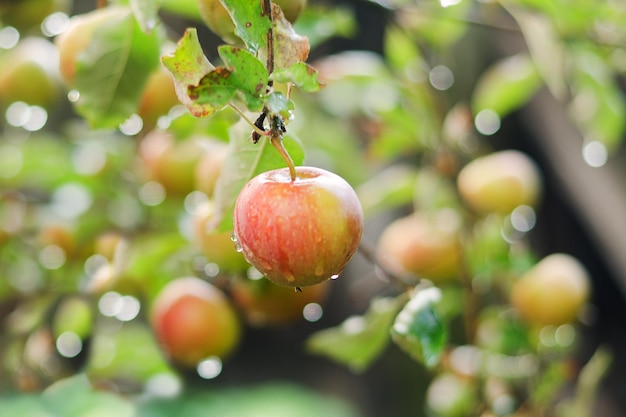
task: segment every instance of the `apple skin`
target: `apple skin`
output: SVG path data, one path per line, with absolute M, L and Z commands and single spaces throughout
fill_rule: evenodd
M 542 187 L 542 181 L 540 171 L 535 162 L 524 153 L 514 150 L 506 150 L 489 154 L 475 159 L 463 167 L 459 173 L 457 180 L 457 184 L 460 195 L 468 206 L 479 214 L 499 213 L 504 215 L 508 214 L 520 205 L 536 206 L 539 199 Z
M 58 46 L 60 55 L 60 68 L 61 76 L 68 86 L 73 86 L 76 74 L 77 61 L 79 57 L 88 47 L 95 32 L 100 28 L 106 25 L 114 24 L 125 17 L 130 11 L 124 7 L 108 6 L 110 7 L 100 8 L 84 14 L 72 16 L 68 28 L 62 33 L 55 38 L 55 44 Z
M 246 320 L 253 327 L 274 326 L 284 326 L 296 323 L 303 319 L 303 308 L 310 303 L 322 304 L 328 292 L 328 282 L 306 288 L 301 292 L 297 292 L 292 288 L 277 285 L 265 279 L 253 280 L 241 277 L 237 277 L 231 282 L 230 293 L 236 306 L 241 309 Z
M 194 240 L 206 258 L 219 266 L 220 270 L 233 273 L 244 272 L 251 267 L 242 254 L 237 251 L 231 237 L 232 231 L 214 232 L 208 230 L 209 225 L 213 217 L 213 207 L 212 203 L 208 202 L 195 210 L 193 218 L 193 236 Z
M 211 356 L 225 358 L 234 351 L 239 342 L 241 335 L 241 325 L 234 309 L 225 295 L 218 289 L 209 283 L 194 277 L 182 277 L 169 282 L 155 298 L 151 312 L 151 321 L 156 337 L 171 360 L 183 366 L 194 367 L 202 360 Z
M 415 212 L 410 215 L 396 219 L 384 228 L 379 238 L 377 246 L 377 256 L 392 269 L 400 268 L 428 279 L 438 284 L 452 281 L 458 276 L 461 254 L 459 235 L 461 221 L 456 212 L 450 209 L 446 209 L 430 213 L 422 212 Z
M 555 253 L 544 258 L 519 278 L 512 286 L 510 295 L 511 303 L 525 321 L 531 324 L 546 325 L 560 325 L 574 321 L 582 307 L 587 303 L 590 294 L 591 280 L 584 266 L 575 258 L 570 255 L 562 253 Z
M 210 30 L 227 42 L 235 44 L 241 43 L 241 41 L 235 34 L 235 26 L 228 12 L 224 7 L 219 0 L 199 0 L 198 6 L 202 19 Z M 275 0 L 275 3 L 280 6 L 286 19 L 291 23 L 295 22 L 306 5 L 307 0 Z
M 296 179 L 292 180 L 288 168 L 269 171 L 256 176 L 245 185 L 237 199 L 234 211 L 234 233 L 246 259 L 271 281 L 282 286 L 303 287 L 318 284 L 341 273 L 358 248 L 363 229 L 363 212 L 355 191 L 344 179 L 329 171 L 312 167 L 296 167 Z

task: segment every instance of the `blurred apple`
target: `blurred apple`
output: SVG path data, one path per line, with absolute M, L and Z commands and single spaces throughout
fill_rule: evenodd
M 194 367 L 202 360 L 215 355 L 223 359 L 232 353 L 238 344 L 241 334 L 240 324 L 233 308 L 226 296 L 217 288 L 206 282 L 194 277 L 180 277 L 167 284 L 155 298 L 151 312 L 151 322 L 157 338 L 165 351 L 173 361 L 184 366 Z
M 503 214 L 509 214 L 512 210 L 521 205 L 535 206 L 539 199 L 542 187 L 541 175 L 536 163 L 525 154 L 515 150 L 506 150 L 489 154 L 475 159 L 463 167 L 458 175 L 457 184 L 460 195 L 469 207 L 480 214 L 496 213 Z
M 208 261 L 217 264 L 221 271 L 230 272 L 244 272 L 251 266 L 245 259 L 242 253 L 237 252 L 235 244 L 231 239 L 232 231 L 214 231 L 210 230 L 210 223 L 213 216 L 213 203 L 207 202 L 196 209 L 193 219 L 193 234 L 194 240 Z
M 168 132 L 160 129 L 156 129 L 149 132 L 142 140 L 138 151 L 140 166 L 147 180 L 158 181 L 168 193 L 178 195 L 185 195 L 195 190 L 196 168 L 206 149 L 207 140 L 200 138 L 191 138 L 178 141 Z
M 161 64 L 158 69 L 152 73 L 149 77 L 142 93 L 137 111 L 137 113 L 142 119 L 145 132 L 150 130 L 156 126 L 158 119 L 162 116 L 167 115 L 171 108 L 180 103 L 175 91 L 173 76 Z
M 588 300 L 591 288 L 591 280 L 584 266 L 575 258 L 567 254 L 557 253 L 545 257 L 516 281 L 511 288 L 511 303 L 528 323 L 542 325 L 559 325 L 574 321 L 582 308 Z
M 236 277 L 232 282 L 230 289 L 234 302 L 243 312 L 247 322 L 254 326 L 273 326 L 293 324 L 303 319 L 303 309 L 310 303 L 322 304 L 328 291 L 328 282 L 305 288 L 300 293 L 291 288 L 277 285 L 263 278 L 256 280 L 240 277 Z
M 61 11 L 65 12 L 69 10 L 70 0 L 4 0 L 0 2 L 0 20 L 3 26 L 12 26 L 16 28 L 21 32 L 31 30 L 39 27 L 43 20 L 52 13 Z
M 426 408 L 429 416 L 436 417 L 468 417 L 473 416 L 477 413 L 478 399 L 478 392 L 476 383 L 469 379 L 464 378 L 450 372 L 444 372 L 436 376 L 430 384 L 426 392 Z
M 61 95 L 60 80 L 58 72 L 59 53 L 55 45 L 45 39 L 32 37 L 24 39 L 18 43 L 16 47 L 0 56 L 0 105 L 5 108 L 10 104 L 17 101 L 21 101 L 31 105 L 37 105 L 48 109 L 59 100 Z
M 228 153 L 228 147 L 226 143 L 217 141 L 213 141 L 209 144 L 207 144 L 206 151 L 200 160 L 196 167 L 195 176 L 195 188 L 210 197 L 212 197 L 214 192 L 216 183 L 221 173 L 224 160 Z
M 460 257 L 460 246 L 459 235 L 461 223 L 459 215 L 453 209 L 442 209 L 432 212 L 415 212 L 408 216 L 397 219 L 385 227 L 378 240 L 377 250 L 378 258 L 392 269 L 401 269 L 418 275 L 431 280 L 436 283 L 441 283 L 453 280 L 458 276 Z

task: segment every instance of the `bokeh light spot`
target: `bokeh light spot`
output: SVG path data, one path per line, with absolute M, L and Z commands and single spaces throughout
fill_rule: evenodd
M 317 303 L 308 303 L 303 309 L 303 315 L 304 319 L 310 322 L 317 322 L 322 318 L 323 314 L 323 309 L 321 305 Z
M 490 109 L 484 109 L 477 114 L 474 121 L 475 126 L 478 132 L 482 134 L 487 136 L 495 134 L 499 130 L 501 126 L 501 120 L 498 114 L 494 111 Z
M 220 358 L 215 356 L 212 356 L 201 361 L 197 366 L 197 372 L 200 377 L 204 379 L 213 379 L 217 377 L 221 372 L 223 368 L 222 362 Z
M 604 166 L 608 160 L 608 151 L 605 145 L 598 141 L 592 141 L 587 143 L 583 146 L 582 153 L 583 158 L 585 162 L 590 166 L 596 168 Z

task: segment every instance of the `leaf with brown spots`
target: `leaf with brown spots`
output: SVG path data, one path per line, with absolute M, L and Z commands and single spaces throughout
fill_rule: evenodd
M 274 70 L 288 68 L 297 63 L 306 61 L 309 54 L 310 48 L 309 39 L 296 33 L 290 22 L 285 18 L 281 9 L 276 5 L 272 3 L 273 19 L 274 53 Z M 267 58 L 267 48 L 263 48 L 259 53 L 260 59 L 265 62 Z
M 188 87 L 191 85 L 197 85 L 206 74 L 215 68 L 208 60 L 204 54 L 198 39 L 196 28 L 189 28 L 178 42 L 176 50 L 171 54 L 162 57 L 162 61 L 165 66 L 173 75 L 175 82 L 176 92 L 181 103 L 187 107 L 191 114 L 197 117 L 207 117 L 214 113 L 218 109 L 209 103 L 201 103 L 191 98 L 188 93 Z
M 258 111 L 262 109 L 268 77 L 267 71 L 261 62 L 249 52 L 234 46 L 224 45 L 218 48 L 218 53 L 227 67 L 219 67 L 208 73 L 196 84 L 188 87 L 188 96 L 198 104 L 211 106 L 217 109 L 222 108 L 237 95 L 241 97 L 250 111 Z
M 262 0 L 253 1 L 249 0 L 220 0 L 228 11 L 235 25 L 235 34 L 242 39 L 247 47 L 252 53 L 256 53 L 260 48 L 266 45 L 267 37 L 271 24 L 269 17 L 263 13 Z
M 271 76 L 271 79 L 277 82 L 285 83 L 290 82 L 302 90 L 308 92 L 312 92 L 319 91 L 323 86 L 318 79 L 318 73 L 316 69 L 309 65 L 303 62 L 298 62 L 287 68 L 280 68 L 274 71 Z

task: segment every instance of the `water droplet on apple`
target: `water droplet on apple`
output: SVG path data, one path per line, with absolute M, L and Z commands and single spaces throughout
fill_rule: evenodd
M 285 271 L 284 274 L 285 279 L 289 282 L 293 282 L 295 281 L 295 277 L 294 276 L 291 272 L 287 271 Z
M 335 280 L 339 278 L 339 274 L 333 274 L 335 275 L 331 275 L 330 279 L 333 280 Z
M 230 236 L 231 241 L 237 243 L 238 241 L 236 234 L 233 231 Z
M 243 249 L 241 245 L 237 242 L 235 244 L 235 248 L 236 252 L 240 253 L 243 252 Z

